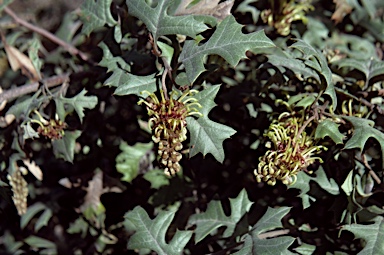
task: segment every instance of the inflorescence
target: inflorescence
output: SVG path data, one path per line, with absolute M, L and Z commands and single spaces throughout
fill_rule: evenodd
M 173 96 L 175 96 L 176 92 L 172 91 L 169 99 L 165 99 L 162 91 L 160 91 L 161 95 L 161 102 L 155 94 L 147 91 L 142 92 L 149 96 L 146 101 L 143 99 L 138 102 L 139 105 L 143 103 L 147 105 L 147 111 L 150 118 L 148 122 L 148 127 L 153 133 L 152 140 L 156 143 L 158 143 L 158 152 L 160 163 L 165 167 L 164 172 L 166 175 L 171 176 L 180 171 L 181 167 L 179 163 L 182 157 L 181 150 L 183 147 L 182 142 L 187 139 L 186 118 L 193 115 L 198 117 L 203 115 L 197 109 L 202 107 L 193 96 L 199 92 L 196 90 L 191 90 L 184 92 L 178 99 L 173 99 Z
M 254 170 L 257 182 L 263 181 L 270 185 L 275 185 L 278 179 L 288 186 L 296 182 L 298 172 L 303 170 L 307 172 L 307 167 L 318 160 L 322 163 L 322 158 L 313 156 L 328 148 L 320 145 L 315 145 L 315 141 L 313 137 L 305 132 L 303 125 L 304 119 L 303 117 L 297 117 L 292 114 L 285 112 L 280 115 L 278 119 L 271 124 L 267 133 L 265 134 L 271 141 L 267 143 L 269 146 L 273 143 L 273 148 L 267 151 L 264 156 L 260 157 L 259 160 L 258 168 Z

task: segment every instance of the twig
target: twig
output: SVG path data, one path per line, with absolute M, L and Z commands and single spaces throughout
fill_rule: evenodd
M 366 158 L 364 154 L 361 154 L 361 161 L 364 165 L 369 171 L 369 173 L 373 179 L 378 183 L 376 184 L 381 184 L 381 180 L 380 179 L 372 169 L 368 163 Z
M 9 7 L 5 7 L 4 10 L 8 15 L 12 17 L 14 21 L 20 25 L 25 27 L 47 38 L 53 42 L 61 46 L 65 49 L 71 54 L 81 56 L 79 57 L 85 61 L 88 61 L 88 57 L 86 54 L 70 44 L 64 41 L 48 31 L 38 27 L 22 19 L 15 14 Z
M 69 74 L 61 74 L 63 75 L 59 75 L 51 77 L 50 77 L 39 82 L 36 82 L 27 84 L 7 90 L 0 94 L 0 104 L 4 101 L 10 101 L 26 94 L 37 91 L 41 83 L 48 88 L 56 86 L 66 82 L 69 82 Z

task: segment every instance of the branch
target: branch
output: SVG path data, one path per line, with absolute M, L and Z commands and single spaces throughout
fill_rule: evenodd
M 5 101 L 10 101 L 26 94 L 37 91 L 41 83 L 45 85 L 48 88 L 56 86 L 66 82 L 69 82 L 69 74 L 61 74 L 63 75 L 59 75 L 51 77 L 50 77 L 39 82 L 36 82 L 27 84 L 7 90 L 0 94 L 0 104 L 4 102 Z
M 64 41 L 48 31 L 38 27 L 22 19 L 15 14 L 10 8 L 6 7 L 5 6 L 4 11 L 10 16 L 11 16 L 16 23 L 29 29 L 47 38 L 53 42 L 61 46 L 65 49 L 71 54 L 73 55 L 77 55 L 82 59 L 85 61 L 88 61 L 88 57 L 86 54 L 70 44 Z
M 276 230 L 260 234 L 258 236 L 259 239 L 265 239 L 279 236 L 288 234 L 291 231 L 288 229 L 283 229 L 279 230 Z

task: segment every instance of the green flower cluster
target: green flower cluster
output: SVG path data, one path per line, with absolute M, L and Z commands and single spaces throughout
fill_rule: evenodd
M 257 182 L 263 181 L 270 185 L 275 185 L 278 179 L 288 186 L 296 182 L 298 172 L 304 170 L 306 171 L 308 166 L 315 162 L 316 159 L 322 162 L 321 158 L 313 156 L 328 148 L 320 145 L 315 145 L 315 141 L 313 137 L 305 132 L 303 125 L 304 117 L 297 117 L 287 112 L 285 112 L 279 116 L 278 120 L 271 124 L 267 133 L 265 134 L 270 140 L 267 144 L 269 148 L 273 143 L 273 149 L 268 150 L 265 155 L 259 158 L 258 168 L 254 170 Z
M 138 103 L 139 105 L 143 103 L 147 105 L 147 111 L 150 118 L 148 122 L 149 129 L 151 129 L 153 133 L 152 139 L 154 142 L 159 144 L 158 148 L 159 162 L 165 167 L 164 172 L 166 175 L 171 176 L 180 171 L 181 167 L 179 163 L 182 157 L 181 150 L 183 147 L 181 143 L 187 139 L 186 118 L 191 115 L 202 116 L 202 114 L 196 109 L 202 107 L 193 96 L 199 91 L 195 90 L 191 90 L 184 92 L 178 99 L 172 99 L 176 92 L 172 92 L 169 99 L 166 100 L 161 90 L 161 102 L 156 95 L 147 91 L 142 91 L 149 96 L 147 100 L 142 99 Z

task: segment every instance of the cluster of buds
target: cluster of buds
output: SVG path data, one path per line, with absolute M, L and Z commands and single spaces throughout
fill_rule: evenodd
M 278 2 L 278 7 L 273 4 L 277 1 L 271 0 L 272 8 L 270 9 L 266 9 L 262 11 L 261 16 L 262 20 L 270 26 L 276 28 L 278 33 L 284 36 L 288 35 L 290 32 L 290 27 L 292 22 L 294 21 L 301 20 L 304 24 L 307 20 L 305 14 L 307 11 L 314 10 L 314 8 L 309 1 L 304 0 L 296 4 L 294 0 L 280 0 L 276 2 Z
M 39 120 L 33 119 L 30 121 L 39 124 L 39 126 L 37 130 L 38 133 L 52 140 L 57 140 L 62 138 L 64 134 L 64 129 L 67 128 L 67 124 L 64 122 L 60 120 L 55 119 L 51 119 L 48 121 L 42 117 L 40 113 L 37 111 L 34 112 L 39 116 Z
M 288 186 L 296 182 L 298 172 L 303 170 L 307 172 L 307 167 L 318 160 L 322 163 L 321 158 L 312 156 L 328 148 L 320 145 L 315 145 L 315 141 L 311 135 L 307 135 L 303 126 L 304 118 L 301 116 L 300 118 L 292 115 L 292 114 L 285 112 L 279 116 L 278 120 L 271 124 L 267 133 L 265 134 L 270 140 L 267 144 L 270 149 L 272 143 L 274 148 L 267 151 L 264 156 L 260 157 L 259 160 L 258 168 L 254 170 L 257 182 L 263 181 L 270 185 L 275 185 L 278 179 Z
M 138 103 L 139 105 L 143 103 L 147 105 L 147 111 L 150 118 L 148 122 L 148 127 L 153 133 L 152 140 L 156 143 L 158 143 L 158 149 L 159 161 L 164 167 L 164 173 L 169 176 L 175 175 L 181 168 L 179 162 L 182 157 L 181 151 L 183 147 L 181 143 L 187 139 L 186 118 L 193 115 L 198 116 L 198 117 L 203 115 L 196 109 L 202 107 L 193 96 L 199 91 L 195 90 L 188 90 L 175 100 L 176 92 L 172 91 L 169 99 L 165 99 L 162 91 L 160 91 L 161 95 L 161 102 L 155 94 L 147 91 L 141 92 L 149 95 L 147 100 L 142 99 Z
M 13 193 L 13 197 L 12 198 L 15 205 L 17 209 L 19 215 L 22 215 L 26 213 L 27 208 L 27 204 L 28 190 L 27 183 L 23 177 L 20 169 L 16 169 L 12 175 L 8 174 L 9 175 L 7 177 L 9 181 L 12 188 Z

